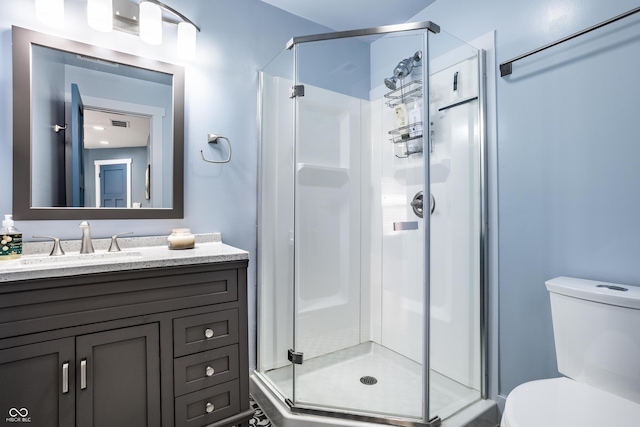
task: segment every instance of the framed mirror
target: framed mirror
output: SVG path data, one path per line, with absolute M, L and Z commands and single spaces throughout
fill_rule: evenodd
M 158 219 L 183 217 L 184 147 L 184 71 L 183 67 L 56 37 L 13 26 L 12 30 L 13 58 L 13 215 L 18 220 L 81 219 Z

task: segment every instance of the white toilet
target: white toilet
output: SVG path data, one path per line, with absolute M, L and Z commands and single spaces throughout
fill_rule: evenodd
M 533 381 L 518 386 L 508 395 L 500 427 L 640 427 L 640 287 L 630 286 L 565 277 L 559 277 L 545 282 L 550 295 L 558 369 L 565 377 Z

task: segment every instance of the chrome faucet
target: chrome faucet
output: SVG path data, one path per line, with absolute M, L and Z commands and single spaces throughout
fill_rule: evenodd
M 82 229 L 82 239 L 81 243 L 80 254 L 94 253 L 94 249 L 92 243 L 90 233 L 90 227 L 88 221 L 83 221 L 77 226 Z

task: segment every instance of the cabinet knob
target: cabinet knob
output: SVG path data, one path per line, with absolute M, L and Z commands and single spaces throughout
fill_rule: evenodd
M 205 372 L 207 377 L 211 377 L 215 372 L 215 369 L 213 367 L 209 366 L 207 366 Z
M 208 338 L 212 338 L 214 335 L 214 331 L 212 329 L 208 328 L 205 331 L 205 337 Z
M 212 403 L 208 402 L 205 408 L 207 413 L 210 413 L 214 411 L 215 409 L 214 405 Z

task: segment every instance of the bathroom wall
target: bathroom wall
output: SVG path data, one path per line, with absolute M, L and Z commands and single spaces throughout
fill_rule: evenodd
M 164 1 L 199 24 L 197 59 L 188 62 L 178 59 L 175 52 L 176 26 L 164 24 L 164 43 L 159 46 L 147 45 L 136 37 L 121 32 L 99 33 L 86 25 L 86 2 L 82 0 L 65 0 L 65 26 L 61 29 L 49 28 L 35 19 L 34 0 L 8 0 L 3 2 L 3 12 L 0 16 L 0 101 L 0 154 L 3 184 L 0 188 L 0 211 L 10 213 L 12 209 L 12 119 L 11 24 L 46 33 L 168 62 L 184 64 L 186 72 L 185 115 L 185 218 L 172 220 L 91 221 L 92 237 L 107 237 L 117 232 L 134 231 L 136 235 L 168 235 L 174 227 L 189 227 L 196 233 L 219 231 L 227 243 L 250 251 L 249 291 L 251 355 L 254 351 L 255 331 L 255 291 L 257 150 L 258 133 L 256 119 L 258 71 L 283 49 L 291 36 L 328 32 L 326 28 L 291 15 L 257 0 L 229 0 L 180 2 L 173 0 Z M 81 237 L 76 221 L 57 220 L 53 221 L 17 221 L 16 226 L 24 232 L 25 240 L 30 240 L 32 235 L 53 234 L 65 239 Z M 233 145 L 233 158 L 229 164 L 213 165 L 201 161 L 199 150 L 204 149 L 211 157 L 218 153 L 207 147 L 206 137 L 209 132 L 227 136 Z M 255 359 L 252 355 L 250 364 L 255 367 Z
M 545 280 L 562 275 L 640 285 L 640 275 L 637 265 L 640 230 L 637 213 L 640 208 L 640 145 L 636 141 L 640 129 L 637 117 L 640 82 L 633 77 L 640 71 L 640 15 L 636 15 L 514 64 L 512 76 L 506 78 L 496 77 L 497 101 L 489 104 L 489 111 L 497 111 L 497 156 L 490 165 L 499 178 L 496 192 L 490 193 L 490 202 L 499 208 L 491 214 L 500 221 L 498 230 L 492 229 L 490 264 L 491 288 L 499 293 L 499 321 L 499 353 L 490 355 L 492 360 L 499 360 L 499 386 L 491 392 L 505 396 L 520 383 L 539 378 L 558 376 L 548 296 L 544 286 Z M 494 74 L 499 63 L 637 7 L 637 1 L 627 0 L 588 2 L 577 0 L 546 0 L 530 3 L 495 0 L 480 2 L 469 0 L 440 0 L 411 20 L 431 20 L 463 40 L 471 40 L 495 29 L 496 42 Z

